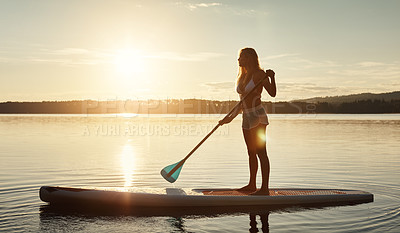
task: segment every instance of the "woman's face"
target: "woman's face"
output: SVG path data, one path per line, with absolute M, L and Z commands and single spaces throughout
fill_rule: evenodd
M 247 56 L 242 53 L 240 53 L 238 60 L 239 66 L 241 67 L 245 67 L 247 63 Z

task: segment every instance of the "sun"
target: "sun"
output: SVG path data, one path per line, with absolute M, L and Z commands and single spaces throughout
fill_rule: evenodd
M 145 66 L 144 61 L 144 57 L 141 53 L 140 51 L 132 49 L 123 49 L 125 50 L 120 50 L 115 53 L 114 62 L 116 69 L 117 72 L 127 76 L 131 76 L 135 74 L 142 73 L 144 70 Z

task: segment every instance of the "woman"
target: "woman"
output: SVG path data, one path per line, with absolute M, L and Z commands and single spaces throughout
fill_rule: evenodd
M 230 122 L 242 111 L 242 128 L 244 137 L 248 152 L 249 160 L 250 179 L 248 184 L 237 191 L 250 191 L 254 195 L 269 195 L 269 180 L 270 166 L 266 148 L 266 126 L 269 124 L 267 116 L 261 102 L 261 93 L 264 87 L 272 98 L 276 96 L 275 72 L 271 70 L 263 71 L 260 67 L 256 51 L 252 48 L 245 48 L 240 51 L 238 60 L 239 66 L 239 72 L 236 85 L 236 89 L 239 94 L 241 99 L 250 92 L 249 96 L 243 100 L 242 104 L 236 108 L 232 114 L 227 116 L 219 122 L 221 126 Z M 258 167 L 258 163 L 257 157 L 259 158 L 262 174 L 262 187 L 257 192 L 256 183 L 256 178 Z M 265 76 L 268 76 L 263 83 L 254 90 L 254 88 Z

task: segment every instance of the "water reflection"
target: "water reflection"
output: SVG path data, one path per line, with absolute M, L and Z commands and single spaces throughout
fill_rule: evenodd
M 121 206 L 110 206 L 106 208 L 97 205 L 93 206 L 53 205 L 42 205 L 40 208 L 40 228 L 42 232 L 51 229 L 58 229 L 55 231 L 71 231 L 71 228 L 76 227 L 90 228 L 103 227 L 104 219 L 115 224 L 107 225 L 108 228 L 115 228 L 115 230 L 109 229 L 109 232 L 119 231 L 126 226 L 136 229 L 143 227 L 143 232 L 150 228 L 145 227 L 148 221 L 158 222 L 158 226 L 163 226 L 158 230 L 154 229 L 155 232 L 191 232 L 199 229 L 189 229 L 199 227 L 191 224 L 195 222 L 201 222 L 200 219 L 205 219 L 210 222 L 208 229 L 220 230 L 232 228 L 232 225 L 228 225 L 220 224 L 218 219 L 234 214 L 241 217 L 234 220 L 236 227 L 240 226 L 240 228 L 247 226 L 250 233 L 257 232 L 269 233 L 269 215 L 273 213 L 296 213 L 311 210 L 321 210 L 341 206 L 356 206 L 360 203 L 343 203 L 341 204 L 330 204 L 314 205 L 306 204 L 303 206 L 298 205 L 294 206 L 290 205 L 286 206 L 253 206 L 221 207 L 190 207 L 168 208 L 163 207 L 157 208 L 121 208 Z M 214 217 L 217 224 L 212 223 Z M 280 225 L 274 221 L 274 225 Z M 243 218 L 248 215 L 250 218 Z
M 269 232 L 269 212 L 265 212 L 267 213 L 259 214 L 258 214 L 260 218 L 261 224 L 261 232 L 265 233 Z M 257 221 L 256 219 L 257 215 L 255 214 L 250 213 L 250 227 L 249 232 L 252 233 L 259 232 L 259 230 L 257 226 Z
M 155 227 L 162 227 L 158 229 L 152 229 L 156 232 L 195 232 L 197 229 L 193 225 L 193 220 L 196 222 L 205 219 L 209 221 L 214 221 L 213 218 L 218 218 L 228 216 L 228 213 L 211 215 L 193 215 L 173 216 L 163 215 L 144 218 L 140 215 L 124 213 L 111 212 L 100 214 L 88 211 L 84 212 L 78 211 L 66 207 L 61 209 L 50 205 L 42 205 L 40 208 L 40 215 L 39 230 L 42 232 L 70 232 L 89 230 L 95 232 L 97 228 L 103 230 L 104 221 L 115 223 L 113 226 L 107 226 L 109 231 L 125 231 L 128 229 L 134 230 L 149 229 L 147 226 L 149 222 L 162 220 Z M 269 217 L 270 211 L 265 210 L 254 213 L 243 213 L 242 217 L 249 216 L 249 220 L 244 220 L 248 218 L 240 218 L 236 220 L 236 227 L 242 225 L 242 227 L 249 226 L 249 233 L 262 232 L 264 233 L 269 232 Z M 218 225 L 218 231 L 224 231 L 225 228 L 228 233 L 232 226 L 228 225 Z
M 172 229 L 174 229 L 174 231 L 181 232 L 189 232 L 187 231 L 186 231 L 183 218 L 181 217 L 174 217 L 172 218 L 171 218 L 167 220 L 171 225 Z
M 130 144 L 131 140 L 128 140 L 126 144 L 125 144 L 121 153 L 121 165 L 123 173 L 124 179 L 124 187 L 132 187 L 133 180 L 133 176 L 135 172 L 136 168 L 136 163 L 137 163 L 136 159 L 136 155 L 134 149 L 134 147 Z
M 258 214 L 250 213 L 249 216 L 250 221 L 249 226 L 250 224 L 249 232 L 252 233 L 261 232 L 265 233 L 269 233 L 269 213 L 268 211 L 264 213 L 256 213 Z M 186 230 L 185 222 L 183 218 L 181 217 L 174 217 L 167 220 L 170 224 L 174 232 L 191 232 Z M 259 216 L 261 224 L 261 225 L 257 226 L 257 216 Z M 223 229 L 223 226 L 221 226 L 221 229 Z

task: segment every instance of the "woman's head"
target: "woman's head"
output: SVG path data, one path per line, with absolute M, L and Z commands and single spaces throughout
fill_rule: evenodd
M 261 70 L 259 63 L 258 56 L 256 52 L 253 48 L 244 48 L 240 50 L 239 55 L 238 61 L 239 65 L 239 70 L 237 84 L 238 86 L 242 79 L 243 80 L 244 80 L 244 76 L 249 72 L 253 72 L 259 70 Z
M 254 70 L 260 69 L 259 61 L 258 60 L 258 56 L 256 52 L 253 48 L 244 48 L 240 50 L 239 54 L 238 63 L 239 61 L 239 66 L 244 68 L 247 70 L 251 70 L 256 69 Z

